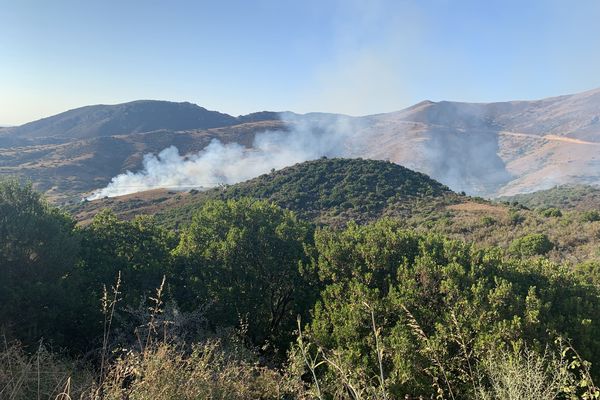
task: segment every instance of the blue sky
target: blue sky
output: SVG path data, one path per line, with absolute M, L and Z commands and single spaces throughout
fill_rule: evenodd
M 0 124 L 18 124 L 84 105 L 101 103 L 110 104 L 139 99 L 160 99 L 191 102 L 234 115 L 263 110 L 322 111 L 359 115 L 398 110 L 422 100 L 494 101 L 538 98 L 600 88 L 600 0 L 532 0 L 526 1 L 464 0 L 364 0 L 260 0 L 254 1 L 112 0 L 92 1 L 70 0 L 0 0 Z

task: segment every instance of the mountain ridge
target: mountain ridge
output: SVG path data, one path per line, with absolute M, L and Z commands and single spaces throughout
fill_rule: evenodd
M 0 129 L 0 173 L 30 177 L 41 191 L 50 191 L 52 198 L 72 198 L 107 184 L 112 177 L 128 170 L 140 170 L 143 153 L 155 153 L 175 144 L 183 155 L 198 152 L 214 138 L 226 143 L 235 142 L 250 149 L 256 135 L 263 132 L 286 131 L 303 124 L 335 124 L 341 122 L 339 129 L 352 131 L 351 139 L 359 143 L 346 149 L 340 147 L 339 156 L 387 160 L 427 174 L 456 190 L 488 197 L 528 192 L 571 183 L 600 184 L 600 88 L 580 93 L 532 100 L 485 103 L 474 103 L 426 100 L 396 112 L 355 117 L 326 113 L 297 114 L 292 112 L 264 111 L 236 117 L 209 110 L 193 104 L 146 100 L 107 106 L 86 106 L 20 126 Z M 173 107 L 184 114 L 183 120 L 168 111 Z M 116 114 L 106 113 L 104 107 L 112 107 Z M 161 110 L 147 109 L 147 105 L 160 106 Z M 143 106 L 145 112 L 130 111 Z
M 265 112 L 259 112 L 237 117 L 216 111 L 212 111 L 189 102 L 175 102 L 159 100 L 136 100 L 129 102 L 111 105 L 99 104 L 80 107 L 34 121 L 15 127 L 6 128 L 0 134 L 18 136 L 19 138 L 36 139 L 48 137 L 79 139 L 147 132 L 163 129 L 177 130 L 208 129 L 234 125 L 247 122 L 257 122 L 265 120 L 276 119 L 275 113 Z

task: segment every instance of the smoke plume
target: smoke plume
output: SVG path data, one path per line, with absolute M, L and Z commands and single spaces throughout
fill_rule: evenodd
M 87 200 L 123 195 L 158 188 L 169 188 L 178 190 L 210 188 L 223 184 L 232 184 L 253 178 L 274 169 L 278 169 L 297 163 L 322 157 L 352 156 L 356 147 L 360 145 L 359 120 L 351 117 L 326 114 L 313 114 L 298 116 L 285 114 L 282 118 L 290 129 L 283 131 L 266 131 L 256 135 L 250 148 L 236 143 L 223 143 L 216 139 L 197 154 L 181 155 L 176 147 L 171 146 L 161 151 L 158 155 L 146 154 L 143 160 L 143 169 L 138 172 L 128 171 L 113 178 L 106 188 L 95 191 Z

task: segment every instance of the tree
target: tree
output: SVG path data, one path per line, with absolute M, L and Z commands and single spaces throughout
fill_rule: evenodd
M 176 239 L 174 234 L 158 226 L 152 217 L 144 216 L 137 217 L 130 221 L 119 220 L 110 210 L 104 210 L 96 215 L 90 225 L 80 229 L 82 239 L 81 250 L 82 264 L 81 269 L 89 291 L 98 303 L 105 286 L 109 288 L 114 282 L 119 272 L 121 272 L 123 305 L 137 306 L 142 297 L 152 295 L 160 284 L 163 276 L 168 275 L 171 262 L 171 250 L 176 246 Z
M 302 265 L 305 261 L 304 244 L 309 242 L 310 230 L 308 225 L 297 220 L 294 214 L 265 201 L 244 198 L 237 200 L 207 202 L 193 217 L 192 223 L 182 234 L 180 243 L 175 253 L 179 258 L 179 275 L 183 277 L 178 298 L 182 299 L 187 295 L 187 307 L 196 307 L 204 304 L 208 305 L 208 318 L 216 326 L 237 326 L 241 320 L 247 324 L 248 336 L 253 344 L 259 345 L 271 340 L 278 346 L 288 342 L 297 315 L 310 307 L 305 305 L 311 301 L 309 286 L 302 273 Z
M 67 332 L 77 323 L 75 308 L 77 292 L 72 294 L 69 280 L 76 266 L 78 250 L 78 238 L 73 234 L 74 221 L 68 216 L 50 205 L 28 184 L 23 184 L 15 179 L 0 181 L 0 324 L 9 335 L 30 344 L 42 337 L 60 344 L 69 343 Z

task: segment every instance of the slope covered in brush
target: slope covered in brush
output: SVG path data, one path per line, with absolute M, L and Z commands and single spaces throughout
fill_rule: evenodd
M 587 210 L 600 210 L 600 186 L 580 185 L 562 185 L 550 189 L 528 193 L 518 194 L 513 196 L 501 197 L 497 200 L 511 202 L 516 202 L 531 208 L 546 208 L 553 207 L 566 209 Z
M 244 197 L 267 198 L 285 208 L 308 213 L 329 209 L 345 210 L 350 209 L 359 209 L 366 212 L 379 210 L 396 201 L 438 196 L 451 192 L 448 188 L 424 174 L 413 171 L 391 162 L 357 159 L 322 159 L 298 164 L 230 187 L 226 192 L 228 197 Z
M 245 197 L 269 200 L 279 206 L 296 212 L 301 217 L 318 223 L 338 224 L 353 220 L 361 222 L 369 221 L 384 215 L 405 215 L 415 208 L 427 207 L 457 196 L 445 186 L 425 175 L 390 162 L 358 159 L 322 159 L 301 163 L 237 184 L 203 192 L 194 190 L 184 193 L 159 191 L 152 193 L 105 199 L 84 204 L 73 210 L 81 221 L 88 218 L 97 210 L 107 207 L 126 217 L 138 213 L 155 214 L 170 226 L 186 225 L 195 209 L 209 199 L 235 199 Z

